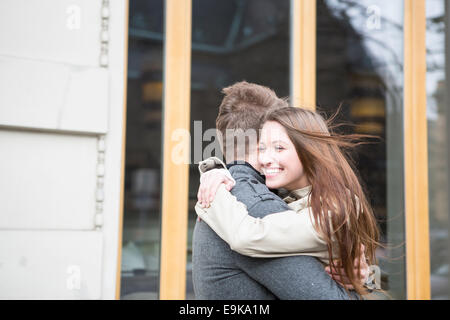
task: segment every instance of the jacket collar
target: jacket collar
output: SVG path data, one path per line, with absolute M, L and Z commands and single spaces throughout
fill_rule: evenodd
M 265 176 L 263 175 L 247 162 L 243 161 L 234 161 L 226 165 L 227 167 L 233 175 L 233 178 L 235 175 L 239 175 L 239 173 L 244 173 L 247 175 L 251 174 L 250 175 L 254 178 L 258 179 L 260 182 L 265 184 Z
M 294 190 L 290 192 L 288 196 L 284 198 L 284 200 L 286 203 L 290 203 L 304 198 L 309 195 L 311 190 L 311 186 L 310 185 L 303 188 Z

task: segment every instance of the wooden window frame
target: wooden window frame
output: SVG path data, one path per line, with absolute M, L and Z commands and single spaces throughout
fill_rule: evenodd
M 128 66 L 128 45 L 129 23 L 129 0 L 126 0 L 125 6 L 124 33 L 125 38 L 124 43 L 124 75 L 123 73 L 124 81 L 123 108 L 122 119 L 123 123 L 122 128 L 122 145 L 121 158 L 120 179 L 121 191 L 120 189 L 119 219 L 118 242 L 118 248 L 115 291 L 115 299 L 120 300 L 121 282 L 121 274 L 122 252 L 123 230 L 124 208 L 125 177 L 125 165 L 126 143 L 126 130 L 127 108 Z
M 428 190 L 428 161 L 426 103 L 426 23 L 425 0 L 404 0 L 404 124 L 404 151 L 405 189 L 406 261 L 407 300 L 419 300 L 430 299 L 430 264 L 429 241 L 429 213 Z
M 290 53 L 290 84 L 291 106 L 315 110 L 316 102 L 316 39 L 317 29 L 316 25 L 317 5 L 316 0 L 291 0 L 291 34 Z
M 165 0 L 165 24 L 163 100 L 164 111 L 163 132 L 163 153 L 162 202 L 161 244 L 160 267 L 160 299 L 185 299 L 186 278 L 187 242 L 188 216 L 189 166 L 189 151 L 183 155 L 187 158 L 181 160 L 182 164 L 173 163 L 172 154 L 175 147 L 190 150 L 190 141 L 174 141 L 171 136 L 175 130 L 183 130 L 189 133 L 190 125 L 190 93 L 191 71 L 191 40 L 192 0 Z M 187 144 L 180 147 L 180 143 Z

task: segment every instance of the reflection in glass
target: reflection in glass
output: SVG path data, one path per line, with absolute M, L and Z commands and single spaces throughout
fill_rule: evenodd
M 159 290 L 160 209 L 161 144 L 162 102 L 163 12 L 163 0 L 132 0 L 129 7 L 128 79 L 127 86 L 126 150 L 124 199 L 123 234 L 122 260 L 121 271 L 121 299 L 157 299 Z
M 194 209 L 199 183 L 198 161 L 203 160 L 196 155 L 195 150 L 202 150 L 212 142 L 205 139 L 203 145 L 196 135 L 195 127 L 202 132 L 215 127 L 215 121 L 222 98 L 221 89 L 239 81 L 245 80 L 267 86 L 275 90 L 278 96 L 284 97 L 289 95 L 289 48 L 290 0 L 241 0 L 225 1 L 193 0 L 191 107 L 191 126 L 192 148 L 193 152 L 190 169 L 189 204 L 189 217 L 187 275 L 187 299 L 193 299 L 191 270 L 192 235 L 196 217 Z
M 382 273 L 382 288 L 387 290 L 396 299 L 406 298 L 405 267 L 405 248 L 403 176 L 403 119 L 402 115 L 403 101 L 403 1 L 389 1 L 379 0 L 363 1 L 341 0 L 317 0 L 317 98 L 318 110 L 324 111 L 329 115 L 334 113 L 341 102 L 343 107 L 340 117 L 336 121 L 354 124 L 345 127 L 344 132 L 376 135 L 382 138 L 380 142 L 362 147 L 354 155 L 355 164 L 360 173 L 362 181 L 377 217 L 382 235 L 381 242 L 389 246 L 380 248 L 377 255 Z
M 449 235 L 449 201 L 450 197 L 449 190 L 449 146 L 450 128 L 448 124 L 449 114 L 449 83 L 445 80 L 449 70 L 448 50 L 449 40 L 449 11 L 448 1 L 440 0 L 427 0 L 426 4 L 427 26 L 426 40 L 427 54 L 427 99 L 428 145 L 429 183 L 430 250 L 431 292 L 432 299 L 450 299 L 449 266 L 450 251 Z

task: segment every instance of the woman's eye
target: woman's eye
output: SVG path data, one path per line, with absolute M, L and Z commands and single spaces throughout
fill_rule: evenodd
M 276 146 L 275 149 L 278 150 L 282 150 L 285 149 L 281 146 Z

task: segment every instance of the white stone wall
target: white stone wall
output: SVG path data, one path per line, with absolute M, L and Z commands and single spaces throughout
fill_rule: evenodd
M 0 0 L 0 299 L 115 299 L 120 225 L 120 202 L 125 85 L 124 81 L 127 22 L 126 0 L 109 0 L 108 32 L 108 67 L 100 67 L 102 18 L 102 0 Z

